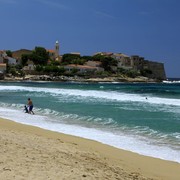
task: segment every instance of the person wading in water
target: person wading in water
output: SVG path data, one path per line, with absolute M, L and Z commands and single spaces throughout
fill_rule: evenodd
M 31 99 L 29 97 L 28 99 L 28 113 L 30 114 L 34 114 L 33 109 L 33 103 Z

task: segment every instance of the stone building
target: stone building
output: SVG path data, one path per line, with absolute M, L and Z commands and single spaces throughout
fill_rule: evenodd
M 70 64 L 65 66 L 64 67 L 67 72 L 70 72 L 75 69 L 80 73 L 88 73 L 88 72 L 92 73 L 98 70 L 98 68 L 96 67 L 81 65 Z
M 7 67 L 6 63 L 0 63 L 0 70 L 2 73 L 6 73 Z
M 114 54 L 110 56 L 115 59 L 116 59 L 118 64 L 117 63 L 117 67 L 127 69 L 132 69 L 131 62 L 131 60 L 129 56 L 122 53 L 112 53 Z
M 35 66 L 33 61 L 29 60 L 27 61 L 27 65 L 23 67 L 23 70 L 28 72 L 29 71 L 34 71 L 35 70 Z
M 0 50 L 0 63 L 3 63 L 4 59 L 2 54 Z
M 5 51 L 0 51 L 0 79 L 3 79 L 4 78 L 4 74 L 5 74 L 7 69 L 7 65 L 5 61 L 5 57 L 7 57 L 7 55 Z
M 148 73 L 146 74 L 149 78 L 153 78 L 157 79 L 162 80 L 166 79 L 166 75 L 164 67 L 164 64 L 159 62 L 149 61 L 144 59 L 144 57 L 141 57 L 137 55 L 133 55 L 130 57 L 124 54 L 120 53 L 114 53 L 111 57 L 117 60 L 119 69 L 120 68 L 129 69 L 133 69 L 140 72 L 149 72 L 149 75 Z
M 8 56 L 7 55 L 5 51 L 1 50 L 0 51 L 0 63 L 4 63 L 4 58 Z
M 103 69 L 101 66 L 102 63 L 99 61 L 87 61 L 85 64 L 86 66 L 95 67 L 97 71 L 100 71 L 98 72 L 102 71 L 101 72 L 104 71 L 104 67 Z
M 146 70 L 146 69 L 151 71 L 151 72 L 148 76 L 149 78 L 153 78 L 161 80 L 165 80 L 166 79 L 166 75 L 164 67 L 164 64 L 163 63 L 151 61 L 145 60 L 143 64 L 143 69 Z
M 50 54 L 49 55 L 50 59 L 60 61 L 61 60 L 60 51 L 60 46 L 58 41 L 56 41 L 54 49 L 50 49 L 46 51 Z
M 141 57 L 137 55 L 133 55 L 130 57 L 131 61 L 131 65 L 133 69 L 139 71 L 137 70 L 142 70 L 143 69 L 144 57 Z

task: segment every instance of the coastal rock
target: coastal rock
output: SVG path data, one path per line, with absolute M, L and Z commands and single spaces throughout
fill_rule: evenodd
M 104 77 L 100 78 L 100 77 L 89 78 L 85 78 L 77 76 L 68 76 L 60 75 L 62 76 L 44 75 L 27 75 L 23 77 L 17 77 L 10 75 L 12 76 L 7 75 L 9 76 L 5 76 L 4 81 L 68 81 L 85 82 L 157 82 L 157 80 L 155 79 L 151 79 L 146 77 L 140 76 L 135 78 L 125 77 L 114 77 L 112 76 L 108 77 Z

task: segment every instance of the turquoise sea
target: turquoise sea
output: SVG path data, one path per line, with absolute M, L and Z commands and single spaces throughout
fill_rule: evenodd
M 55 131 L 91 139 L 119 148 L 145 155 L 173 161 L 180 162 L 180 82 L 169 83 L 168 81 L 164 83 L 88 83 L 66 82 L 0 82 L 0 117 L 7 118 L 20 123 L 32 125 Z M 29 96 L 34 102 L 34 109 L 35 115 L 25 114 L 23 110 Z

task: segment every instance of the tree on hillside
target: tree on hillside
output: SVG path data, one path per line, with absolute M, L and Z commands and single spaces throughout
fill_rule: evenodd
M 93 60 L 96 61 L 100 61 L 106 56 L 104 56 L 100 54 L 97 54 L 93 56 Z
M 140 72 L 142 76 L 148 77 L 152 75 L 152 70 L 148 69 L 144 69 L 140 71 Z
M 111 66 L 117 66 L 117 60 L 115 60 L 115 59 L 111 57 L 98 54 L 96 55 L 94 55 L 93 58 L 94 61 L 98 61 L 102 62 L 102 67 L 103 67 L 105 71 L 111 71 Z
M 8 50 L 6 52 L 7 56 L 12 57 L 12 51 Z
M 105 71 L 111 71 L 111 66 L 117 66 L 117 62 L 114 58 L 110 57 L 106 57 L 105 55 L 105 57 L 101 59 L 102 64 L 102 68 L 103 67 Z
M 49 53 L 47 52 L 45 48 L 41 47 L 35 47 L 35 49 L 32 54 L 31 59 L 32 57 L 31 61 L 32 59 L 35 64 L 46 65 L 48 61 L 49 57 Z
M 93 59 L 93 57 L 91 56 L 82 56 L 81 59 L 84 59 L 86 61 L 92 61 Z
M 73 64 L 80 65 L 84 65 L 85 62 L 87 62 L 83 59 L 75 59 L 70 62 Z
M 31 54 L 22 54 L 21 59 L 22 66 L 24 66 L 28 63 L 26 62 L 31 59 Z
M 39 65 L 37 64 L 42 65 L 46 65 L 49 58 L 49 54 L 46 50 L 45 48 L 41 47 L 35 47 L 35 50 L 30 54 L 23 54 L 21 58 L 22 60 L 22 65 L 25 66 L 28 60 L 30 60 L 34 62 L 34 64 Z
M 80 59 L 80 55 L 72 54 L 64 54 L 62 58 L 62 63 L 71 64 L 72 64 L 74 60 Z

